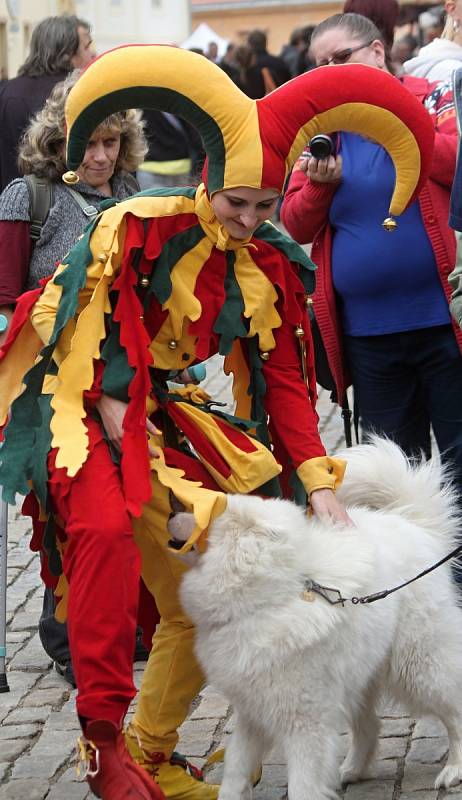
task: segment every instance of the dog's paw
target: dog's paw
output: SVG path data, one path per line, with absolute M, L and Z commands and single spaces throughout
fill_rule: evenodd
M 340 782 L 342 786 L 349 784 L 355 783 L 365 778 L 364 770 L 352 764 L 344 762 L 340 768 Z
M 462 765 L 458 764 L 447 764 L 438 775 L 435 782 L 435 788 L 438 789 L 442 787 L 448 789 L 462 782 Z

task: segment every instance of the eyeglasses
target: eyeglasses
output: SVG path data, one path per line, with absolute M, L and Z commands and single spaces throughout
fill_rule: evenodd
M 330 59 L 320 62 L 317 66 L 324 66 L 333 64 L 338 65 L 344 64 L 348 62 L 352 55 L 360 50 L 370 46 L 374 40 L 370 40 L 369 42 L 361 44 L 356 47 L 352 48 L 346 48 L 334 54 Z

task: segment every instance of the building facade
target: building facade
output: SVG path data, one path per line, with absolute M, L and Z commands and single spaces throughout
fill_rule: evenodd
M 73 0 L 0 0 L 0 72 L 2 78 L 15 76 L 18 68 L 24 61 L 28 48 L 33 27 L 44 17 L 51 15 L 66 13 L 72 13 Z
M 186 39 L 191 31 L 190 6 L 189 0 L 74 0 L 74 13 L 91 23 L 97 52 L 101 53 L 108 49 L 127 43 L 152 43 L 179 44 Z
M 18 68 L 25 59 L 34 26 L 46 16 L 68 13 L 76 15 L 90 22 L 97 52 L 99 53 L 122 44 L 131 43 L 147 43 L 152 42 L 178 44 L 185 40 L 191 31 L 190 0 L 0 0 L 0 65 L 1 77 L 15 77 Z

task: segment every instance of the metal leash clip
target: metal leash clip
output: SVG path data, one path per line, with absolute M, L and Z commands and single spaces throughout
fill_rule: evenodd
M 340 604 L 343 608 L 347 599 L 342 596 L 341 591 L 334 588 L 321 585 L 311 579 L 307 579 L 304 584 L 304 593 L 315 593 L 321 596 L 331 605 L 336 605 Z M 330 592 L 337 596 L 335 600 L 330 598 L 328 592 Z

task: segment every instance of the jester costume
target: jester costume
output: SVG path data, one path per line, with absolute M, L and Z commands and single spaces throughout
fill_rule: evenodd
M 106 53 L 89 67 L 70 94 L 66 111 L 69 167 L 79 166 L 91 131 L 110 113 L 128 106 L 155 107 L 183 116 L 200 130 L 208 155 L 205 186 L 147 191 L 106 209 L 73 248 L 45 286 L 20 298 L 0 364 L 0 394 L 3 419 L 12 407 L 1 452 L 0 479 L 7 501 L 32 488 L 47 523 L 43 542 L 59 572 L 59 614 L 67 610 L 70 643 L 78 689 L 77 708 L 92 756 L 91 787 L 104 798 L 179 798 L 217 798 L 218 788 L 193 780 L 171 760 L 179 727 L 204 680 L 193 653 L 193 628 L 179 603 L 177 589 L 186 566 L 168 552 L 167 522 L 176 501 L 194 514 L 196 525 L 188 546 L 206 547 L 207 525 L 225 509 L 227 492 L 254 492 L 292 497 L 303 504 L 316 489 L 336 488 L 345 464 L 327 456 L 317 433 L 316 388 L 307 308 L 314 285 L 314 266 L 303 251 L 268 222 L 259 226 L 250 239 L 233 239 L 216 218 L 209 198 L 217 191 L 234 187 L 282 189 L 289 170 L 311 135 L 344 128 L 372 136 L 388 149 L 397 167 L 397 182 L 390 210 L 399 214 L 419 190 L 430 165 L 433 129 L 421 106 L 384 73 L 360 66 L 323 68 L 303 75 L 258 102 L 245 97 L 219 68 L 196 54 L 162 46 L 131 46 Z M 135 631 L 140 570 L 160 614 L 134 720 L 127 734 L 128 748 L 143 771 L 130 760 L 120 732 L 125 711 L 134 694 L 131 659 Z M 225 371 L 232 375 L 236 412 L 231 420 L 194 385 L 171 392 L 167 376 L 219 352 L 225 356 Z M 112 452 L 96 407 L 104 395 L 126 403 L 121 454 Z M 65 534 L 54 537 L 50 520 L 58 521 Z M 147 416 L 160 432 L 146 435 Z

